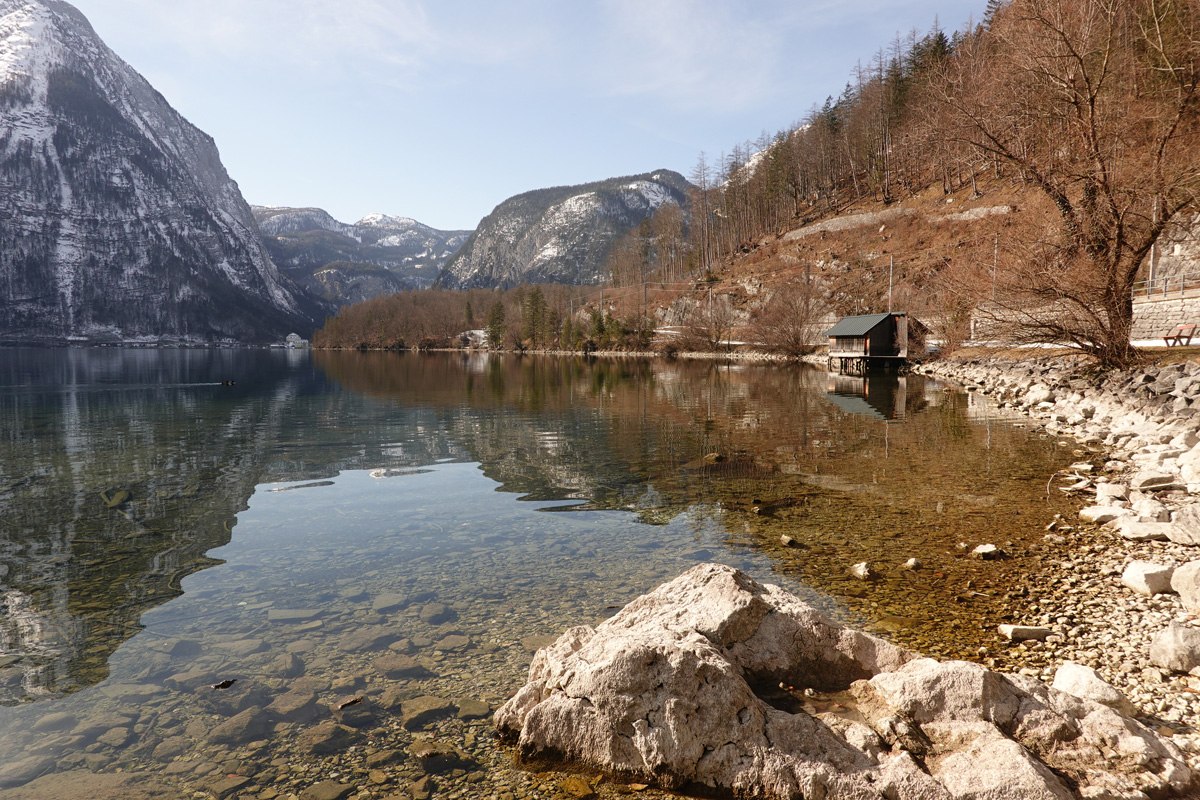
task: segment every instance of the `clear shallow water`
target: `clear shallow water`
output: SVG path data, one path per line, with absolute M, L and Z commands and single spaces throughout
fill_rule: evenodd
M 595 624 L 638 595 L 701 561 L 722 561 L 784 586 L 837 617 L 930 653 L 966 658 L 992 639 L 997 618 L 1020 616 L 1005 592 L 1039 575 L 1038 544 L 1044 524 L 1066 502 L 1044 497 L 1046 476 L 1079 456 L 1058 442 L 996 419 L 968 397 L 913 377 L 859 380 L 793 367 L 628 361 L 261 351 L 0 350 L 0 585 L 7 610 L 0 632 L 0 786 L 73 770 L 153 772 L 189 794 L 224 780 L 247 781 L 227 796 L 294 793 L 331 776 L 382 798 L 421 777 L 427 766 L 407 751 L 417 739 L 434 738 L 458 746 L 465 760 L 435 777 L 442 795 L 539 794 L 538 778 L 513 770 L 477 704 L 493 708 L 518 687 L 539 640 L 576 624 Z M 1001 543 L 1015 558 L 987 564 L 963 558 L 956 543 Z M 354 733 L 327 748 L 314 744 L 312 732 L 334 719 Z M 847 577 L 848 565 L 869 559 L 883 578 L 868 584 Z M 413 699 L 432 696 L 444 702 L 428 721 L 414 716 Z M 927 563 L 916 574 L 898 569 L 912 555 Z

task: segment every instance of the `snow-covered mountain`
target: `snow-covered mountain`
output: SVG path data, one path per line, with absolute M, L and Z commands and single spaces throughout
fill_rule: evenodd
M 429 288 L 447 259 L 457 251 L 471 232 L 437 230 L 409 218 L 371 213 L 353 225 L 339 222 L 322 209 L 253 206 L 252 210 L 274 261 L 291 277 L 311 292 L 342 306 L 376 296 L 408 289 Z
M 684 204 L 690 184 L 679 174 L 665 169 L 652 173 L 618 178 L 578 186 L 543 189 L 511 197 L 495 208 L 444 268 L 436 284 L 446 288 L 476 288 L 509 287 L 522 283 L 554 282 L 568 284 L 599 284 L 608 278 L 604 270 L 605 259 L 616 241 L 667 203 Z
M 249 208 L 222 165 L 214 141 L 179 115 L 153 87 L 100 41 L 83 14 L 61 0 L 0 0 L 0 340 L 38 342 L 161 340 L 196 341 L 267 341 L 310 330 L 327 309 L 279 272 L 266 251 Z

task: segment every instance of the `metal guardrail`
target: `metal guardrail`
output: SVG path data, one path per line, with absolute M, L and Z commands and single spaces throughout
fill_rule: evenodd
M 1189 292 L 1200 292 L 1200 272 L 1190 272 L 1179 275 L 1175 275 L 1144 281 L 1136 282 L 1133 287 L 1132 294 L 1135 299 L 1140 298 L 1152 299 L 1173 296 L 1182 296 Z

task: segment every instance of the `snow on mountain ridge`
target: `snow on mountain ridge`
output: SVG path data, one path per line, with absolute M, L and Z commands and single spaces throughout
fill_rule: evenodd
M 79 11 L 61 0 L 0 0 L 0 217 L 7 220 L 0 233 L 0 339 L 80 341 L 97 335 L 131 339 L 160 336 L 209 341 L 259 337 L 310 324 L 317 310 L 278 271 L 266 253 L 248 207 L 222 165 L 212 139 L 182 118 L 150 84 L 106 46 Z

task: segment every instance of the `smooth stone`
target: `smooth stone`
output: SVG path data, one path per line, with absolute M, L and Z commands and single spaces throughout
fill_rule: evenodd
M 1119 518 L 1133 515 L 1132 511 L 1128 509 L 1115 506 L 1092 506 L 1080 510 L 1079 515 L 1084 521 L 1096 524 L 1104 524 Z
M 1131 716 L 1136 713 L 1136 708 L 1121 692 L 1103 679 L 1095 669 L 1073 662 L 1064 662 L 1055 672 L 1052 688 L 1081 698 L 1088 699 L 1109 707 L 1125 715 Z
M 444 651 L 460 651 L 468 648 L 471 642 L 469 636 L 458 634 L 452 634 L 444 637 L 433 645 L 434 649 Z
M 1050 629 L 1045 627 L 1035 626 L 1027 626 L 1007 624 L 1000 624 L 998 628 L 999 633 L 1007 639 L 1011 641 L 1023 641 L 1034 640 L 1043 641 L 1054 632 Z
M 1172 622 L 1167 627 L 1155 635 L 1150 644 L 1149 657 L 1152 664 L 1177 672 L 1186 672 L 1200 665 L 1200 629 Z
M 1169 539 L 1173 525 L 1169 523 L 1155 522 L 1142 522 L 1130 517 L 1120 519 L 1117 530 L 1120 536 L 1126 540 L 1138 542 L 1151 541 L 1164 541 Z
M 970 555 L 975 558 L 983 560 L 999 560 L 1004 558 L 1007 554 L 1001 549 L 993 544 L 980 544 L 971 551 Z
M 452 609 L 442 603 L 435 602 L 424 605 L 419 612 L 419 618 L 424 622 L 431 625 L 439 625 L 457 619 L 457 613 Z
M 262 738 L 267 735 L 270 729 L 270 720 L 260 707 L 252 706 L 213 728 L 208 735 L 208 741 L 212 743 L 233 745 L 242 744 Z
M 1136 491 L 1159 490 L 1173 487 L 1176 483 L 1177 479 L 1175 475 L 1167 472 L 1152 471 L 1138 472 L 1129 482 L 1130 489 Z
M 302 689 L 294 689 L 275 698 L 266 708 L 266 712 L 273 716 L 284 720 L 296 722 L 309 722 L 319 716 L 318 696 L 314 691 Z
M 33 780 L 54 767 L 56 760 L 53 756 L 30 756 L 15 761 L 0 765 L 0 787 L 8 787 L 19 786 Z
M 465 768 L 471 764 L 470 758 L 459 749 L 445 742 L 438 742 L 421 739 L 414 742 L 408 749 L 409 753 L 420 762 L 421 766 L 426 772 L 438 774 L 457 769 Z
M 326 780 L 307 788 L 300 793 L 299 800 L 343 800 L 355 791 L 355 787 L 350 784 L 346 784 L 331 780 Z
M 558 637 L 554 635 L 536 635 L 523 637 L 520 641 L 522 648 L 531 654 L 551 645 L 556 641 Z
M 1176 543 L 1191 546 L 1200 546 L 1200 504 L 1193 503 L 1183 507 L 1173 514 L 1167 535 L 1170 540 Z
M 1195 560 L 1176 567 L 1171 578 L 1171 589 L 1178 593 L 1183 604 L 1189 611 L 1200 614 L 1200 560 Z
M 293 679 L 303 676 L 307 670 L 304 661 L 295 654 L 285 653 L 279 656 L 266 667 L 264 671 L 267 676 L 285 679 Z
M 37 720 L 30 728 L 36 732 L 50 732 L 68 730 L 75 728 L 78 723 L 78 718 L 73 714 L 66 712 L 54 712 L 46 715 Z
M 301 623 L 316 619 L 322 615 L 322 610 L 313 608 L 298 608 L 296 609 L 272 609 L 268 610 L 267 618 L 269 622 L 288 623 Z
M 336 723 L 332 721 L 326 721 L 302 732 L 298 738 L 297 745 L 302 752 L 317 755 L 333 754 L 343 751 L 355 743 L 361 738 L 361 734 L 351 728 Z
M 378 613 L 382 613 L 399 609 L 406 605 L 410 601 L 407 595 L 396 593 L 384 593 L 375 597 L 372 602 L 372 610 Z
M 457 718 L 466 720 L 488 718 L 492 712 L 490 704 L 477 700 L 466 699 L 462 700 L 457 703 L 458 709 Z
M 266 643 L 261 639 L 242 639 L 233 641 L 219 642 L 212 645 L 212 649 L 224 655 L 236 658 L 242 658 L 260 652 L 266 648 Z
M 429 671 L 412 657 L 407 655 L 396 653 L 390 653 L 374 660 L 373 666 L 376 671 L 385 676 L 392 679 L 426 677 L 430 675 Z
M 1171 580 L 1175 567 L 1143 561 L 1132 561 L 1123 571 L 1121 579 L 1122 584 L 1140 594 L 1150 596 L 1171 591 Z
M 342 637 L 339 642 L 339 646 L 343 650 L 352 652 L 381 650 L 399 638 L 399 634 L 392 629 L 381 626 L 367 626 L 350 632 Z
M 236 775 L 231 775 L 220 778 L 208 786 L 208 792 L 217 798 L 217 800 L 223 800 L 244 788 L 252 783 L 252 779 L 248 777 Z
M 429 695 L 426 695 L 402 702 L 400 714 L 402 726 L 407 730 L 418 730 L 434 720 L 443 717 L 452 715 L 456 709 L 453 702 L 444 698 Z
M 124 747 L 132 735 L 132 731 L 126 727 L 114 727 L 103 733 L 97 737 L 96 741 L 101 744 L 117 749 Z

